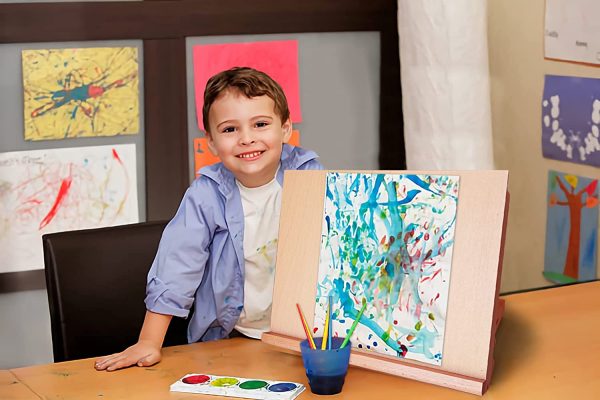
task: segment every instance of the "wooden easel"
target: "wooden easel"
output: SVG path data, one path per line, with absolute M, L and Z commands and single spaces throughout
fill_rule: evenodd
M 445 333 L 443 362 L 440 367 L 413 361 L 389 357 L 357 349 L 353 350 L 349 364 L 476 394 L 482 395 L 489 386 L 493 369 L 493 353 L 496 332 L 504 311 L 504 301 L 498 298 L 509 198 L 507 190 L 508 171 L 353 171 L 351 172 L 446 175 L 460 176 L 460 187 Z M 262 341 L 279 348 L 299 352 L 299 343 L 305 336 L 295 313 L 295 304 L 299 303 L 306 314 L 308 325 L 313 326 L 317 275 L 319 262 L 321 230 L 327 171 L 286 171 L 281 214 L 277 263 L 271 323 L 271 332 L 263 334 Z

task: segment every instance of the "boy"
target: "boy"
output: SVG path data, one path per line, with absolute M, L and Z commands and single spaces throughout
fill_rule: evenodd
M 280 86 L 265 74 L 250 68 L 233 68 L 213 76 L 207 83 L 204 95 L 203 118 L 210 150 L 221 159 L 220 163 L 202 169 L 200 177 L 194 181 L 186 193 L 176 214 L 163 233 L 155 259 L 148 275 L 146 303 L 147 311 L 138 342 L 122 352 L 98 359 L 95 364 L 96 369 L 111 371 L 132 365 L 149 366 L 160 361 L 162 343 L 172 316 L 187 317 L 192 304 L 195 310 L 189 321 L 188 342 L 224 339 L 235 329 L 245 335 L 256 338 L 269 329 L 283 171 L 287 169 L 322 169 L 315 153 L 287 145 L 292 129 L 286 98 Z

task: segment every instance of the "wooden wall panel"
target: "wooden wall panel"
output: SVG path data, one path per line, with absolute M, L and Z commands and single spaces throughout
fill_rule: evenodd
M 186 83 L 185 38 L 145 40 L 144 47 L 145 136 L 147 221 L 171 219 L 189 183 L 188 158 L 187 110 Z
M 396 21 L 397 17 L 395 12 L 386 16 L 383 29 L 380 34 L 381 46 L 380 91 L 379 169 L 400 170 L 406 169 L 406 164 L 402 108 L 401 81 L 400 74 L 399 39 Z
M 301 1 L 291 0 L 197 0 L 163 1 L 35 3 L 0 4 L 0 43 L 21 42 L 124 39 L 152 39 L 212 35 L 306 32 L 362 31 L 381 30 L 389 16 L 394 16 L 395 27 L 396 2 L 392 0 L 371 0 L 367 1 L 353 0 L 305 0 Z
M 188 160 L 185 48 L 185 37 L 192 36 L 318 32 L 379 31 L 381 36 L 380 145 L 380 167 L 388 169 L 401 169 L 405 167 L 397 25 L 397 0 L 277 0 L 158 0 L 160 1 L 37 3 L 22 3 L 0 4 L 0 43 L 15 43 L 139 39 L 144 40 L 144 75 L 146 192 L 148 221 L 170 218 L 174 213 L 183 193 L 188 185 Z M 44 288 L 43 270 L 0 274 L 0 292 Z

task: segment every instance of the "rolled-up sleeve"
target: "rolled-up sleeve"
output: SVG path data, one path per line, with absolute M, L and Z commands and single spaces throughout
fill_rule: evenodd
M 194 301 L 195 293 L 203 278 L 205 268 L 209 254 L 209 246 L 214 230 L 214 223 L 211 219 L 212 211 L 212 205 L 206 201 L 206 196 L 202 200 L 199 187 L 194 185 L 187 190 L 175 216 L 166 227 L 162 235 L 156 255 L 148 275 L 145 304 L 147 309 L 153 312 L 181 317 L 187 317 Z

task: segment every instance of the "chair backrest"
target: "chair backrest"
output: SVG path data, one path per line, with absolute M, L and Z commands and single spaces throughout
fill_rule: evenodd
M 55 362 L 106 355 L 121 351 L 137 341 L 146 310 L 144 302 L 147 273 L 154 258 L 166 222 L 150 222 L 112 227 L 56 233 L 43 235 L 43 242 L 46 280 L 49 303 L 54 358 Z M 186 343 L 187 321 L 174 317 L 165 340 L 164 346 Z

